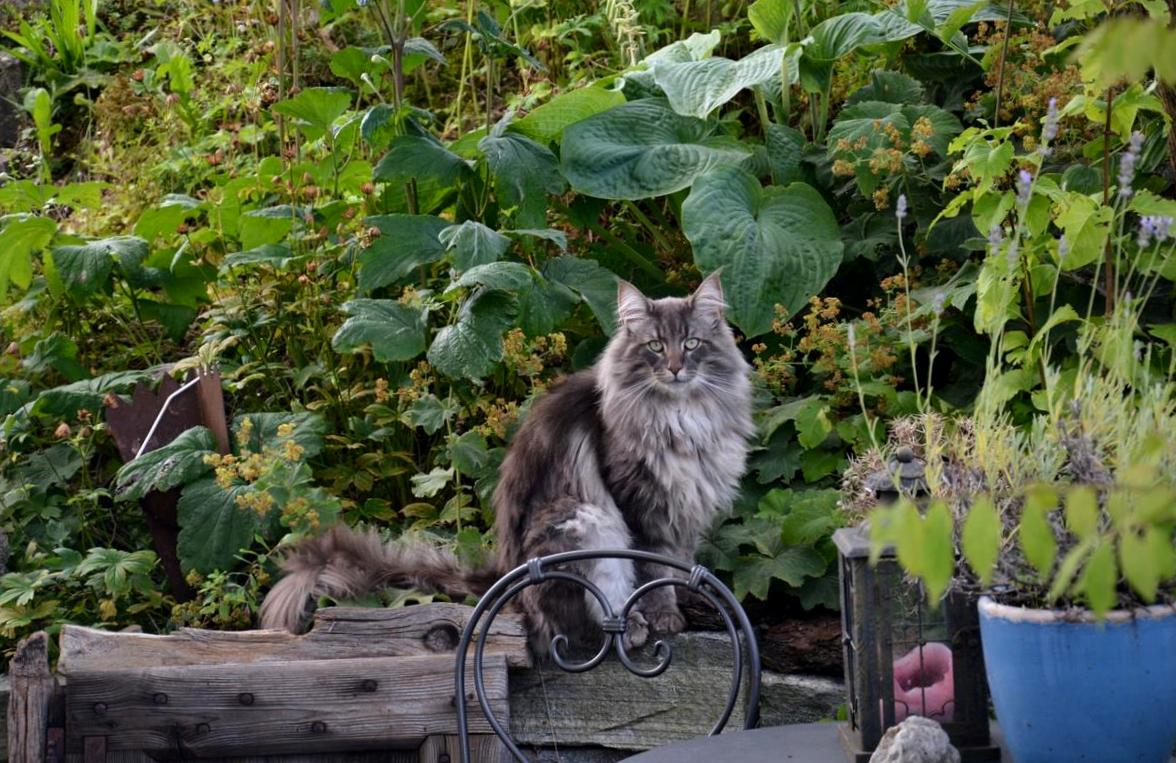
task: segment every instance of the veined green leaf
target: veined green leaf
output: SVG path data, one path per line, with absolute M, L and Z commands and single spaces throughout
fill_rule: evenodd
M 332 338 L 332 348 L 339 352 L 355 352 L 365 346 L 371 345 L 373 358 L 381 362 L 404 361 L 411 360 L 424 352 L 426 345 L 426 312 L 392 300 L 355 299 L 343 304 L 342 309 L 349 317 Z
M 185 431 L 169 443 L 147 452 L 127 463 L 116 474 L 116 501 L 138 501 L 154 490 L 162 492 L 187 483 L 207 472 L 211 467 L 205 463 L 205 457 L 216 453 L 216 443 L 210 431 L 204 427 L 194 427 Z
M 802 183 L 764 189 L 753 175 L 739 167 L 722 167 L 697 179 L 682 209 L 682 227 L 693 248 L 695 261 L 705 273 L 722 267 L 722 287 L 729 306 L 729 319 L 750 337 L 769 331 L 775 315 L 774 305 L 781 304 L 792 316 L 834 276 L 841 262 L 843 247 L 835 216 L 818 192 Z
M 698 176 L 721 164 L 734 164 L 743 161 L 750 152 L 729 137 L 714 134 L 712 126 L 701 120 L 676 114 L 661 101 L 650 99 L 630 102 L 572 125 L 565 130 L 561 148 L 563 173 L 576 191 L 604 199 L 639 199 L 660 196 L 688 187 Z

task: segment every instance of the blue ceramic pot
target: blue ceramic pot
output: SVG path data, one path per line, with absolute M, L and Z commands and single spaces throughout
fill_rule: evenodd
M 989 686 L 1001 730 L 1015 763 L 1049 763 L 1087 761 L 1094 763 L 1168 763 L 1176 740 L 1176 608 L 1165 606 L 1109 613 L 1105 621 L 1097 624 L 1087 612 L 1077 617 L 1070 613 L 1005 606 L 983 597 L 979 604 L 982 643 Z

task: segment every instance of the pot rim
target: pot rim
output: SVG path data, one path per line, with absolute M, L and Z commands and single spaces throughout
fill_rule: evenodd
M 987 596 L 981 596 L 978 602 L 978 610 L 987 616 L 1013 622 L 1042 624 L 1065 623 L 1084 623 L 1095 624 L 1099 622 L 1090 610 L 1083 608 L 1073 608 L 1064 610 L 1031 608 L 1002 604 Z M 1130 622 L 1137 619 L 1157 619 L 1176 616 L 1176 605 L 1157 604 L 1151 606 L 1128 609 L 1119 609 L 1108 611 L 1101 622 L 1120 624 Z

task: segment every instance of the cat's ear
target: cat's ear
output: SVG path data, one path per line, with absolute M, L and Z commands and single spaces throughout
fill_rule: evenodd
M 726 305 L 720 281 L 721 269 L 717 269 L 702 282 L 689 299 L 696 314 L 709 316 L 717 323 L 723 319 Z
M 630 330 L 643 321 L 647 320 L 651 312 L 651 302 L 634 285 L 622 279 L 618 279 L 617 306 L 617 315 L 620 324 Z

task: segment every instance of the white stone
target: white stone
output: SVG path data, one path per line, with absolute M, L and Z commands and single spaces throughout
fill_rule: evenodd
M 912 716 L 887 730 L 870 759 L 870 763 L 960 763 L 960 754 L 950 743 L 949 737 L 939 724 L 932 720 L 919 716 Z

